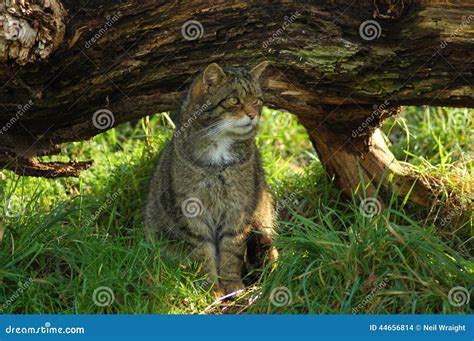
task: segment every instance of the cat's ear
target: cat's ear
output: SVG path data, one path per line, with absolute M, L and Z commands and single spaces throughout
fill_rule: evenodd
M 263 61 L 265 62 L 262 62 L 253 68 L 250 72 L 251 76 L 256 80 L 259 80 L 261 76 L 270 63 L 267 61 Z
M 225 73 L 219 65 L 215 63 L 210 63 L 212 64 L 208 65 L 201 75 L 195 80 L 191 87 L 191 97 L 194 99 L 198 99 L 207 93 L 210 86 L 216 85 L 224 81 L 226 77 Z
M 226 76 L 224 72 L 221 67 L 217 64 L 215 63 L 211 63 L 211 64 L 207 66 L 203 73 L 202 78 L 202 80 L 205 91 L 210 87 L 219 84 L 225 80 Z

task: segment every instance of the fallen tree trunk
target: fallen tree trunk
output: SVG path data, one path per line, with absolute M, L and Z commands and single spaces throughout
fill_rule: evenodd
M 205 65 L 212 62 L 228 65 L 252 66 L 263 60 L 272 62 L 264 83 L 267 104 L 296 114 L 307 128 L 323 163 L 345 193 L 350 194 L 357 185 L 358 164 L 364 167 L 366 181 L 381 181 L 383 172 L 395 173 L 399 189 L 405 193 L 414 181 L 395 160 L 385 144 L 380 142 L 377 129 L 385 118 L 396 113 L 399 105 L 428 105 L 474 107 L 474 66 L 472 62 L 474 51 L 474 4 L 469 1 L 446 4 L 435 1 L 358 0 L 349 4 L 345 1 L 261 1 L 200 1 L 176 2 L 148 0 L 131 0 L 127 2 L 72 0 L 6 0 L 0 10 L 0 85 L 0 166 L 25 175 L 54 177 L 76 175 L 89 164 L 42 164 L 33 160 L 36 155 L 58 152 L 57 145 L 69 141 L 84 140 L 124 122 L 158 112 L 175 110 L 190 80 Z M 420 204 L 426 204 L 431 190 L 420 181 L 412 197 Z

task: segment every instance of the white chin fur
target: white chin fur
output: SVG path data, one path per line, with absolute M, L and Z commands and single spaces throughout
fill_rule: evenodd
M 241 126 L 231 127 L 226 130 L 227 132 L 239 135 L 247 134 L 248 133 L 252 130 L 253 130 L 255 126 L 253 125 L 249 125 L 245 126 Z
M 232 122 L 234 123 L 225 131 L 239 135 L 244 135 L 255 129 L 258 124 L 259 119 L 257 118 L 256 118 L 252 120 L 248 117 L 246 116 Z
M 234 156 L 231 151 L 232 142 L 233 142 L 231 138 L 225 137 L 221 137 L 214 142 L 210 147 L 208 151 L 208 160 L 210 164 L 219 165 L 230 163 L 234 160 Z
M 236 140 L 249 138 L 250 136 L 257 127 L 259 119 L 250 120 L 247 116 L 238 120 L 232 121 L 232 125 L 228 127 L 217 136 L 209 147 L 207 154 L 207 159 L 209 164 L 218 165 L 222 165 L 230 163 L 234 160 L 235 157 L 232 152 L 232 145 Z

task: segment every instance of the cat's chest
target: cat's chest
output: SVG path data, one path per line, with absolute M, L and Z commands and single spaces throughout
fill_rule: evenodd
M 250 172 L 236 171 L 222 171 L 211 174 L 208 174 L 202 178 L 200 180 L 197 185 L 202 195 L 210 206 L 214 207 L 219 210 L 232 208 L 237 209 L 242 209 L 247 206 L 254 190 L 254 174 Z
M 251 180 L 254 174 L 248 174 L 244 177 L 237 174 L 220 174 L 209 175 L 199 181 L 198 186 L 199 195 L 202 199 L 203 211 L 201 218 L 205 221 L 207 225 L 216 227 L 229 224 L 235 227 L 245 220 L 252 202 L 253 192 L 255 191 L 254 186 L 251 186 Z
M 198 186 L 200 190 L 214 193 L 214 195 L 218 195 L 223 196 L 227 195 L 231 196 L 232 193 L 246 192 L 250 189 L 254 174 L 247 172 L 236 172 L 238 171 L 230 172 L 226 171 L 222 171 L 211 174 L 205 174 L 198 182 Z

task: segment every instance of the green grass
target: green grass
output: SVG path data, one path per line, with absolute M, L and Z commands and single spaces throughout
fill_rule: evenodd
M 160 258 L 160 242 L 152 243 L 145 238 L 142 216 L 148 181 L 155 156 L 173 132 L 164 117 L 156 115 L 148 126 L 142 122 L 124 125 L 85 142 L 68 144 L 61 159 L 95 159 L 95 166 L 77 178 L 51 180 L 21 177 L 7 171 L 0 172 L 0 311 L 8 313 L 201 313 L 213 302 L 196 268 Z M 422 209 L 393 198 L 379 215 L 369 218 L 363 215 L 356 200 L 345 200 L 324 172 L 303 128 L 288 114 L 265 110 L 264 121 L 258 138 L 266 168 L 268 181 L 279 202 L 279 235 L 276 241 L 281 256 L 278 262 L 261 273 L 259 281 L 250 287 L 240 300 L 210 308 L 205 312 L 287 313 L 473 313 L 468 305 L 456 307 L 448 303 L 448 291 L 459 285 L 472 291 L 474 274 L 472 234 L 472 217 L 461 219 L 454 215 L 444 217 L 437 211 Z M 406 108 L 401 117 L 388 119 L 384 127 L 397 158 L 415 164 L 421 172 L 462 177 L 465 182 L 472 181 L 473 167 L 472 156 L 473 112 L 462 109 Z M 102 307 L 93 302 L 94 291 L 101 287 L 109 287 L 115 296 L 112 304 Z

